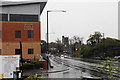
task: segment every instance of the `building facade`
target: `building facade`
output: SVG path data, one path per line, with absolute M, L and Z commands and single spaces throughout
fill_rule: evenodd
M 64 52 L 68 52 L 69 50 L 69 37 L 62 36 L 62 43 L 64 46 Z
M 62 36 L 62 44 L 68 46 L 69 44 L 69 37 L 66 37 Z
M 41 27 L 40 16 L 45 6 L 47 1 L 45 0 L 41 0 L 38 2 L 24 2 L 20 3 L 8 2 L 2 2 L 1 6 L 0 7 L 0 39 L 1 44 L 0 45 L 0 54 L 3 55 L 19 55 L 21 54 L 20 49 L 20 41 L 22 45 L 22 54 L 23 58 L 28 59 L 34 59 L 32 58 L 40 59 L 41 51 L 40 41 L 41 39 Z

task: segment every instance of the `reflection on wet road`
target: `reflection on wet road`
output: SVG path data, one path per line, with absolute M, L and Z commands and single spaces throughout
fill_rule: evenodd
M 47 70 L 36 69 L 28 70 L 24 71 L 24 73 L 36 74 L 37 72 L 37 74 L 46 73 L 41 75 L 43 76 L 40 77 L 47 78 L 79 78 L 83 77 L 92 78 L 90 77 L 94 78 L 99 77 L 105 78 L 108 76 L 104 73 L 103 75 L 103 73 L 99 73 L 95 70 L 92 69 L 93 66 L 102 66 L 97 64 L 99 63 L 92 63 L 87 61 L 87 62 L 83 60 L 83 61 L 79 59 L 75 59 L 67 58 L 62 59 L 59 57 L 50 57 L 50 60 L 52 64 L 53 67 L 54 65 L 54 68 L 50 68 Z M 116 61 L 116 62 L 113 63 L 116 64 L 119 66 L 120 66 L 120 63 Z M 115 79 L 118 80 L 120 79 Z
M 99 76 L 93 75 L 95 73 L 96 75 L 95 71 L 94 73 L 89 70 L 88 67 L 89 69 L 91 65 L 96 65 L 98 64 L 94 64 L 90 63 L 92 64 L 86 62 L 74 60 L 72 59 L 68 59 L 66 58 L 62 59 L 58 57 L 54 57 L 50 59 L 52 64 L 54 67 L 54 69 L 49 69 L 49 71 L 53 71 L 58 70 L 68 69 L 69 67 L 69 70 L 67 71 L 65 71 L 57 73 L 52 73 L 42 77 L 49 78 L 73 78 L 88 77 L 97 77 Z

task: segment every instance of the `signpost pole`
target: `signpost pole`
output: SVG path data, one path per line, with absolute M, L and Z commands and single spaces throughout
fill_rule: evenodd
M 21 59 L 21 64 L 22 62 L 21 68 L 21 72 L 22 70 L 21 75 L 21 79 L 23 76 L 23 61 L 22 50 L 22 44 L 20 40 L 20 47 Z

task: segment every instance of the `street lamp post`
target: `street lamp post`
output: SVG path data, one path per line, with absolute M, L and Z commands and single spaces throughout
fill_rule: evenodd
M 49 24 L 48 19 L 48 13 L 51 12 L 67 12 L 64 10 L 47 10 L 47 52 L 49 49 L 49 25 L 48 22 Z
M 67 12 L 63 10 L 47 10 L 47 45 L 46 46 L 47 50 L 46 48 L 48 54 L 49 48 L 49 26 L 48 17 L 49 17 L 48 13 L 51 12 Z M 49 60 L 49 57 L 47 55 L 47 60 Z M 48 67 L 48 61 L 47 63 L 47 69 Z

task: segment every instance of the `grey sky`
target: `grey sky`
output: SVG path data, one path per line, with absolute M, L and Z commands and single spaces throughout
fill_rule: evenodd
M 49 13 L 49 29 L 50 35 L 49 33 L 50 39 L 48 40 L 53 41 L 54 41 L 58 38 L 61 39 L 62 37 L 62 35 L 71 37 L 75 35 L 79 36 L 80 37 L 84 37 L 84 42 L 88 39 L 89 35 L 94 33 L 96 31 L 100 31 L 101 33 L 105 33 L 105 37 L 109 37 L 118 38 L 118 4 L 118 0 L 48 0 L 48 2 L 41 16 L 41 22 L 42 27 L 41 31 L 42 35 L 41 36 L 42 39 L 46 40 L 46 10 L 64 10 L 68 11 L 66 13 L 62 13 L 58 12 Z M 15 1 L 15 0 L 11 0 L 13 1 Z M 20 0 L 23 1 L 25 0 Z M 54 33 L 56 34 L 53 34 Z
M 75 35 L 82 37 L 84 37 L 84 43 L 87 38 L 88 40 L 89 35 L 94 33 L 96 31 L 100 31 L 101 33 L 105 33 L 105 36 L 116 38 L 118 37 L 118 18 L 117 13 L 118 15 L 117 6 L 118 6 L 116 1 L 110 0 L 103 1 L 97 0 L 81 1 L 83 0 L 77 1 L 67 1 L 55 2 L 51 0 L 49 0 L 43 13 L 41 18 L 42 22 L 42 39 L 45 39 L 46 25 L 46 9 L 49 10 L 65 10 L 68 12 L 64 13 L 59 13 L 55 12 L 53 13 L 49 13 L 49 23 L 50 33 L 56 33 L 54 34 L 50 34 L 50 41 L 53 41 L 57 39 L 58 37 L 60 40 L 62 35 L 71 37 Z

